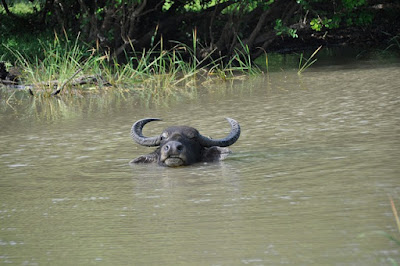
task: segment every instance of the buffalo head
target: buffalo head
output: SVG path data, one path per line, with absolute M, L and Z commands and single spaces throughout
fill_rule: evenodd
M 134 141 L 143 146 L 159 146 L 155 151 L 147 155 L 141 156 L 131 161 L 131 163 L 150 163 L 155 162 L 161 165 L 173 167 L 192 164 L 198 162 L 210 162 L 222 160 L 231 152 L 227 147 L 235 143 L 240 135 L 240 126 L 236 120 L 228 118 L 227 119 L 231 126 L 231 132 L 227 137 L 220 139 L 213 139 L 203 136 L 194 128 L 186 126 L 174 126 L 166 128 L 159 136 L 149 137 L 143 136 L 142 132 L 143 126 L 152 121 L 159 121 L 162 119 L 154 118 L 145 118 L 134 123 L 131 130 L 131 135 Z

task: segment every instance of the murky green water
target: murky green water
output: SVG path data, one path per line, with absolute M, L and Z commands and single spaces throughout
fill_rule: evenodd
M 85 98 L 72 103 L 49 99 L 42 103 L 27 99 L 22 101 L 2 99 L 0 138 L 0 263 L 13 263 L 19 265 L 251 265 L 392 265 L 393 260 L 400 264 L 400 247 L 382 234 L 382 231 L 400 239 L 388 198 L 392 195 L 400 210 L 400 64 L 372 65 L 364 63 L 317 67 L 298 77 L 295 72 L 283 71 L 264 77 L 199 89 L 192 95 L 184 96 L 157 107 L 151 104 L 147 107 L 134 99 L 112 98 Z M 130 139 L 129 133 L 132 122 L 144 117 L 160 117 L 165 120 L 145 127 L 146 135 L 156 134 L 170 124 L 184 124 L 196 127 L 205 135 L 223 138 L 229 131 L 229 125 L 223 117 L 232 117 L 240 122 L 243 132 L 238 142 L 231 147 L 234 152 L 225 162 L 173 169 L 150 166 L 129 166 L 128 162 L 136 156 L 150 152 L 152 148 L 140 147 Z

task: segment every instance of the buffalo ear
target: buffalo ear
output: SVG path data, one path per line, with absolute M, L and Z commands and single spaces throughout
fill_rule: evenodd
M 212 162 L 224 160 L 231 152 L 232 151 L 228 148 L 224 147 L 213 146 L 209 148 L 205 148 L 203 154 L 202 161 L 207 162 Z
M 158 154 L 155 152 L 149 154 L 140 156 L 136 158 L 131 161 L 130 160 L 130 164 L 147 163 L 153 163 L 158 162 Z

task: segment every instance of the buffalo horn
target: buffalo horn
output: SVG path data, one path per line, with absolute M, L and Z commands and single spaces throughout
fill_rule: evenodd
M 229 146 L 235 143 L 239 137 L 240 135 L 240 127 L 239 123 L 235 120 L 230 118 L 226 118 L 230 124 L 231 126 L 231 130 L 230 134 L 226 137 L 221 139 L 213 139 L 203 136 L 200 133 L 199 138 L 199 140 L 200 144 L 206 147 L 210 147 L 214 146 L 225 147 Z
M 152 121 L 159 121 L 162 119 L 154 118 L 144 118 L 134 123 L 131 129 L 131 136 L 135 142 L 136 142 L 141 145 L 146 146 L 159 146 L 160 144 L 160 136 L 154 137 L 147 137 L 143 136 L 142 131 L 144 125 Z

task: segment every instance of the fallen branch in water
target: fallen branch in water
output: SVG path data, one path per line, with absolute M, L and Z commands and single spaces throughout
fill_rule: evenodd
M 96 84 L 96 85 L 100 83 L 103 85 L 110 85 L 110 83 L 104 80 L 101 76 L 91 75 L 86 75 L 88 76 L 83 76 L 75 79 L 71 81 L 71 79 L 69 79 L 60 86 L 61 87 L 52 93 L 54 93 L 59 90 L 61 93 L 61 91 L 68 83 L 72 86 L 76 86 L 88 84 Z M 60 81 L 56 80 L 50 80 L 52 81 L 40 82 L 36 83 L 27 85 L 19 85 L 22 86 L 33 88 L 37 87 L 36 88 L 45 86 L 52 87 L 58 87 L 60 83 Z
M 43 87 L 53 87 L 58 88 L 52 92 L 51 95 L 54 96 L 58 95 L 65 87 L 68 83 L 72 86 L 77 86 L 89 84 L 102 85 L 108 86 L 112 85 L 101 76 L 91 75 L 84 76 L 74 79 L 74 77 L 80 73 L 82 69 L 77 70 L 72 76 L 62 83 L 57 80 L 53 80 L 45 82 L 41 82 L 30 84 L 20 84 L 19 82 L 7 80 L 0 80 L 0 84 L 10 87 L 17 90 L 27 90 L 33 96 L 33 89 Z
M 74 73 L 74 74 L 61 85 L 61 87 L 60 87 L 56 90 L 51 93 L 52 96 L 54 96 L 60 93 L 68 82 L 69 82 L 79 73 L 84 69 L 80 68 Z
M 0 79 L 0 84 L 7 86 L 14 86 L 19 85 L 19 82 L 17 81 L 4 79 Z

